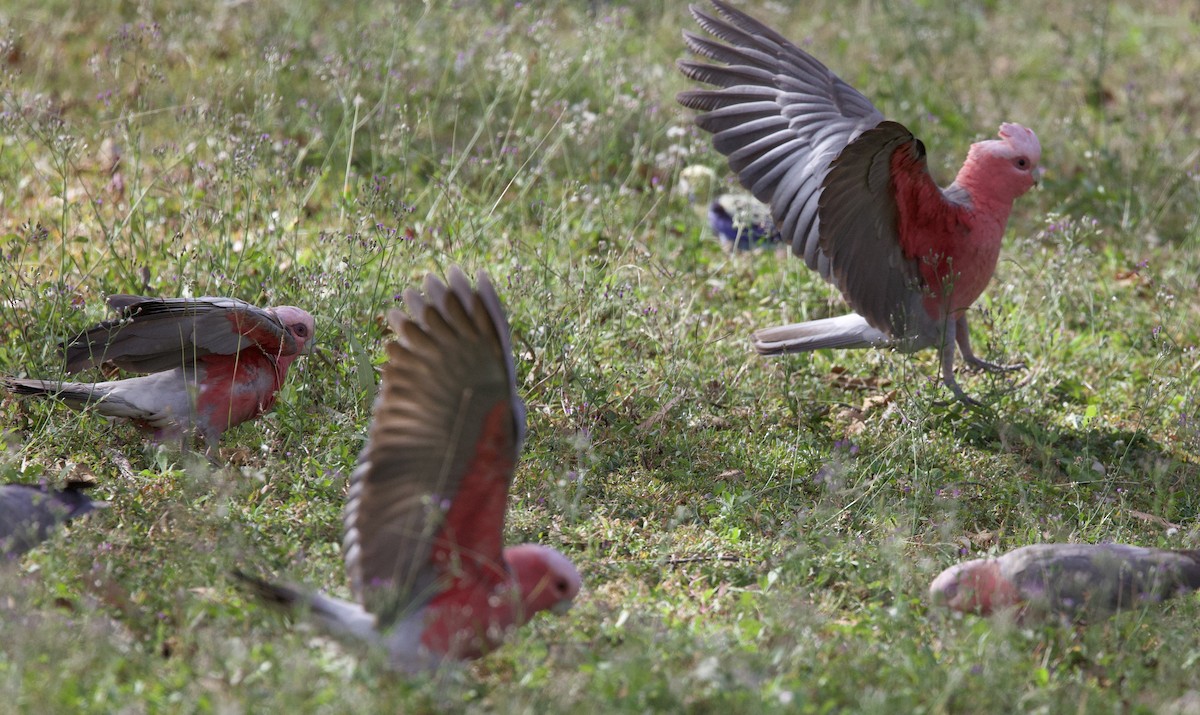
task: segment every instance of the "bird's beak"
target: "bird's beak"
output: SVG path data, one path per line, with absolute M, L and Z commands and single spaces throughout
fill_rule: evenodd
M 550 609 L 553 614 L 560 615 L 564 615 L 573 607 L 573 600 L 569 599 L 563 599 L 554 604 Z
M 1039 187 L 1042 179 L 1046 171 L 1044 167 L 1038 167 L 1033 173 L 1034 185 Z

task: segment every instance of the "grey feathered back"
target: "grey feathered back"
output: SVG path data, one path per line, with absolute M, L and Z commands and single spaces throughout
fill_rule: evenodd
M 1158 549 L 1119 544 L 1039 544 L 1018 549 L 1001 557 L 1003 571 L 1023 593 L 1031 596 L 1030 607 L 1035 610 L 1046 608 L 1058 613 L 1100 616 L 1157 602 L 1200 588 L 1200 552 Z
M 37 485 L 19 484 L 7 484 L 0 486 L 0 558 L 12 559 L 18 557 L 49 537 L 50 533 L 61 523 L 88 513 L 99 507 L 107 506 L 104 502 L 95 502 L 82 491 L 92 486 L 88 483 L 70 481 L 61 491 Z
M 296 353 L 295 341 L 277 317 L 270 311 L 236 299 L 224 297 L 155 298 L 127 295 L 112 295 L 107 302 L 121 317 L 102 322 L 63 345 L 67 371 L 73 373 L 108 362 L 131 372 L 150 373 L 193 365 L 198 358 L 208 354 L 234 354 L 256 343 L 249 333 L 255 332 L 272 345 L 267 351 L 288 354 Z

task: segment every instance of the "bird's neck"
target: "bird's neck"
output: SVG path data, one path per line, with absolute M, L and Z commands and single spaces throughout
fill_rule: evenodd
M 969 197 L 971 207 L 976 215 L 982 213 L 1000 218 L 1001 223 L 1006 222 L 1008 216 L 1011 211 L 1015 197 L 996 190 L 994 186 L 989 186 L 986 181 L 977 175 L 968 174 L 964 176 L 964 172 L 960 172 L 954 183 L 966 192 Z
M 965 191 L 975 212 L 984 212 L 1000 219 L 1001 223 L 1005 223 L 1016 198 L 1023 193 L 1025 189 L 1012 186 L 1006 178 L 1002 178 L 997 163 L 997 159 L 977 150 L 978 145 L 973 145 L 967 159 L 957 174 L 954 185 Z

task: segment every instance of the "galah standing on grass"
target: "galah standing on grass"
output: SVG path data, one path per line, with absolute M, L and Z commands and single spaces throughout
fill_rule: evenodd
M 89 406 L 105 416 L 127 418 L 164 439 L 195 433 L 202 437 L 210 450 L 215 450 L 218 438 L 226 430 L 269 411 L 294 359 L 311 350 L 315 327 L 312 315 L 292 305 L 261 309 L 240 300 L 220 297 L 180 298 L 149 298 L 115 294 L 107 302 L 122 317 L 98 324 L 64 345 L 67 372 L 73 373 L 106 363 L 146 376 L 94 383 L 5 378 L 2 383 L 15 394 L 57 397 L 76 410 Z
M 568 559 L 550 547 L 530 544 L 501 548 L 509 484 L 525 433 L 525 406 L 517 394 L 509 328 L 496 293 L 484 272 L 478 273 L 476 290 L 459 268 L 450 269 L 448 286 L 431 275 L 426 277 L 423 296 L 411 288 L 404 292 L 407 313 L 394 308 L 387 317 L 397 339 L 390 344 L 368 438 L 352 477 L 345 514 L 344 555 L 354 603 L 236 573 L 261 596 L 282 606 L 304 606 L 328 630 L 384 648 L 393 666 L 409 671 L 433 668 L 444 660 L 475 658 L 497 646 L 507 629 L 523 624 L 539 611 L 568 608 L 581 587 L 581 577 Z
M 942 380 L 958 399 L 973 404 L 952 375 L 956 344 L 972 367 L 998 371 L 1022 367 L 991 364 L 976 357 L 970 346 L 966 312 L 991 280 L 1012 202 L 1036 183 L 1041 150 L 1034 132 L 1011 122 L 1000 126 L 999 139 L 974 143 L 953 184 L 939 189 L 928 172 L 924 145 L 900 124 L 887 120 L 869 101 L 814 58 L 756 20 L 718 0 L 712 2 L 724 20 L 693 6 L 690 10 L 702 28 L 724 43 L 684 32 L 690 51 L 725 65 L 680 61 L 678 66 L 688 78 L 720 88 L 680 92 L 679 103 L 702 112 L 694 121 L 713 136 L 713 141 L 747 189 L 770 206 L 777 227 L 808 266 L 838 288 L 855 313 L 761 330 L 753 335 L 756 351 L 769 355 L 833 348 L 891 347 L 906 352 L 933 347 L 940 349 Z
M 999 557 L 973 560 L 947 568 L 931 583 L 930 594 L 932 603 L 959 611 L 985 615 L 1007 610 L 1020 619 L 1051 615 L 1073 620 L 1100 619 L 1119 611 L 1136 609 L 1200 588 L 1200 551 L 1168 550 L 1117 544 L 1069 544 L 1058 543 L 1028 546 L 1011 551 Z
M 85 482 L 69 482 L 61 491 L 38 485 L 22 484 L 5 484 L 0 487 L 0 562 L 17 558 L 48 538 L 50 534 L 59 524 L 88 513 L 96 509 L 108 506 L 106 502 L 93 501 L 82 491 L 93 486 Z

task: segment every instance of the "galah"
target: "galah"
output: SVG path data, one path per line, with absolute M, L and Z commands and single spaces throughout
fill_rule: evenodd
M 744 251 L 773 246 L 781 243 L 782 238 L 775 226 L 768 207 L 745 191 L 729 191 L 716 193 L 716 175 L 709 167 L 693 165 L 680 170 L 678 191 L 686 196 L 690 203 L 707 202 L 707 222 L 725 250 Z
M 240 300 L 222 297 L 156 298 L 114 294 L 107 302 L 121 317 L 100 323 L 62 346 L 69 374 L 106 363 L 146 376 L 92 383 L 6 378 L 3 385 L 16 394 L 57 397 L 76 410 L 89 406 L 104 416 L 126 418 L 166 439 L 197 433 L 212 451 L 223 431 L 269 411 L 294 359 L 311 350 L 315 327 L 312 315 L 291 305 L 262 309 Z
M 1012 202 L 1036 183 L 1041 150 L 1036 134 L 1019 124 L 1003 123 L 997 139 L 974 143 L 953 184 L 939 189 L 928 171 L 924 145 L 899 123 L 888 121 L 870 101 L 810 55 L 758 21 L 718 0 L 712 0 L 721 18 L 694 6 L 690 10 L 702 28 L 722 42 L 684 32 L 690 51 L 724 65 L 680 60 L 679 67 L 688 78 L 719 88 L 680 92 L 678 102 L 701 113 L 695 119 L 753 195 L 770 206 L 776 224 L 798 257 L 839 289 L 854 313 L 756 331 L 752 339 L 758 353 L 772 355 L 828 348 L 892 347 L 905 353 L 934 346 L 939 350 L 943 383 L 962 401 L 977 405 L 958 385 L 953 374 L 956 343 L 969 366 L 996 371 L 1022 367 L 991 364 L 975 356 L 970 346 L 966 312 L 991 280 Z
M 0 486 L 0 562 L 17 558 L 48 538 L 50 534 L 59 524 L 107 506 L 106 502 L 93 501 L 83 490 L 92 487 L 88 482 L 68 482 L 64 489 L 58 490 L 39 485 L 9 483 Z
M 573 563 L 555 549 L 533 543 L 502 548 L 508 490 L 525 432 L 525 406 L 517 394 L 508 324 L 495 291 L 485 272 L 478 273 L 475 290 L 460 269 L 451 269 L 447 286 L 430 274 L 424 281 L 424 296 L 410 288 L 403 293 L 407 311 L 392 309 L 387 318 L 397 339 L 390 344 L 367 441 L 352 476 L 345 513 L 344 557 L 354 602 L 235 573 L 263 597 L 282 606 L 305 606 L 320 624 L 336 634 L 383 647 L 394 667 L 409 671 L 430 669 L 444 661 L 477 657 L 497 646 L 505 632 L 544 610 L 560 611 L 570 606 L 582 584 Z
M 782 237 L 776 229 L 770 216 L 757 211 L 763 205 L 748 195 L 726 193 L 718 196 L 710 203 L 707 216 L 710 227 L 726 249 L 744 251 L 773 245 L 782 242 Z
M 1118 611 L 1137 609 L 1200 588 L 1200 551 L 1155 549 L 1119 544 L 1080 544 L 1052 543 L 1022 547 L 995 558 L 976 559 L 947 568 L 930 585 L 930 598 L 934 604 L 963 612 L 987 615 L 1006 610 L 1020 619 L 1053 616 L 1079 621 L 1104 618 Z

